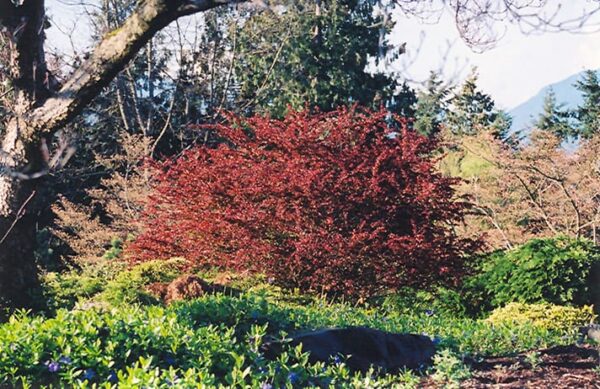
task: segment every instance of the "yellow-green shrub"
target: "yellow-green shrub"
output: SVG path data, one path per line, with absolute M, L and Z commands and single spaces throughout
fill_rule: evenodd
M 146 304 L 158 303 L 158 300 L 143 288 L 155 282 L 169 282 L 176 278 L 180 273 L 179 269 L 183 262 L 182 258 L 173 258 L 166 261 L 156 260 L 136 265 L 130 269 L 119 274 L 112 280 L 107 282 L 103 292 L 98 296 L 99 300 L 105 301 L 117 306 L 122 303 L 131 304 L 131 303 Z
M 534 304 L 510 303 L 504 307 L 495 309 L 485 321 L 495 326 L 528 324 L 550 330 L 564 330 L 584 325 L 589 324 L 595 320 L 596 316 L 593 312 L 592 306 L 575 307 L 554 305 L 550 304 Z

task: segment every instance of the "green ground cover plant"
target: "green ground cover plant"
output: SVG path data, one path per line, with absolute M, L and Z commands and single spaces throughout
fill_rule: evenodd
M 339 388 L 386 387 L 415 388 L 424 380 L 455 388 L 472 374 L 464 360 L 476 360 L 483 357 L 529 353 L 548 347 L 573 344 L 578 340 L 578 327 L 596 320 L 590 306 L 579 307 L 544 303 L 511 303 L 479 316 L 469 316 L 469 294 L 463 289 L 434 288 L 430 291 L 402 288 L 395 293 L 358 302 L 306 293 L 273 285 L 268 277 L 258 274 L 246 275 L 207 269 L 196 272 L 200 277 L 209 281 L 228 282 L 229 292 L 212 293 L 194 300 L 165 305 L 148 291 L 148 286 L 156 282 L 167 283 L 181 274 L 181 258 L 165 261 L 151 261 L 128 267 L 121 263 L 106 259 L 101 262 L 68 272 L 45 274 L 42 298 L 47 298 L 47 310 L 35 313 L 18 311 L 0 325 L 0 387 L 158 387 L 233 387 L 284 388 L 316 387 Z M 300 348 L 287 348 L 277 361 L 269 361 L 262 356 L 260 346 L 264 340 L 281 339 L 298 331 L 347 326 L 363 326 L 392 332 L 426 334 L 436 342 L 438 349 L 432 368 L 419 371 L 352 373 L 341 360 L 312 364 Z
M 192 382 L 212 387 L 300 387 L 308 386 L 321 387 L 387 387 L 394 383 L 405 385 L 410 374 L 370 375 L 353 374 L 342 364 L 309 364 L 306 355 L 298 349 L 290 349 L 276 361 L 267 361 L 261 355 L 259 346 L 265 335 L 278 337 L 300 330 L 339 326 L 366 326 L 389 331 L 425 333 L 440 341 L 439 347 L 457 354 L 488 355 L 510 353 L 558 344 L 567 344 L 576 341 L 576 332 L 573 328 L 549 329 L 523 324 L 508 326 L 491 326 L 482 320 L 460 319 L 429 312 L 417 312 L 410 314 L 386 312 L 376 308 L 364 308 L 346 303 L 333 303 L 323 299 L 300 303 L 278 299 L 277 293 L 247 292 L 237 297 L 221 294 L 209 295 L 193 301 L 174 304 L 168 307 L 125 305 L 107 310 L 58 310 L 55 317 L 47 318 L 21 312 L 12 316 L 7 323 L 0 325 L 0 376 L 4 385 L 88 386 L 94 384 L 109 387 L 169 386 L 184 387 Z

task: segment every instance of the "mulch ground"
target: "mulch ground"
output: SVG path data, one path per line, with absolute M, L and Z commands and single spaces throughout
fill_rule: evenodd
M 537 366 L 533 366 L 528 360 L 527 353 L 514 356 L 486 358 L 480 361 L 469 362 L 474 377 L 461 383 L 460 388 L 520 388 L 553 389 L 571 388 L 586 389 L 590 388 L 600 389 L 600 374 L 598 349 L 590 345 L 559 346 L 538 351 Z M 424 387 L 441 387 L 428 381 Z

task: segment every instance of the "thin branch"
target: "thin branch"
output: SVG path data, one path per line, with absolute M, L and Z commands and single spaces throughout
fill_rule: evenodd
M 273 71 L 286 44 L 291 34 L 289 29 L 287 34 L 282 40 L 281 44 L 278 49 L 272 62 L 264 78 L 262 83 L 256 91 L 253 97 L 241 107 L 241 111 L 245 109 L 252 105 L 266 86 Z
M 5 97 L 10 94 L 10 93 L 14 91 L 14 87 L 11 87 L 11 88 L 4 92 L 5 93 L 0 94 L 0 99 L 4 98 Z
M 219 106 L 215 112 L 215 115 L 222 110 L 226 99 L 233 73 L 234 66 L 237 56 L 237 28 L 233 28 L 232 56 L 231 58 L 230 65 L 228 69 L 225 86 L 224 85 L 223 94 Z
M 207 10 L 221 5 L 244 2 L 246 0 L 143 0 L 138 2 L 135 10 L 119 28 L 107 34 L 98 45 L 87 61 L 76 70 L 58 93 L 32 112 L 28 118 L 29 125 L 24 130 L 21 136 L 29 142 L 34 142 L 45 134 L 53 133 L 71 121 L 108 85 L 136 54 L 156 33 L 179 17 Z
M 14 220 L 6 232 L 0 240 L 0 245 L 2 245 L 16 225 L 19 220 L 24 216 L 25 212 L 25 208 L 27 205 L 29 203 L 36 193 L 36 191 L 33 191 L 29 197 L 25 200 L 17 212 L 17 213 Z
M 557 183 L 558 184 L 569 201 L 575 213 L 576 221 L 576 225 L 575 229 L 577 237 L 579 237 L 581 232 L 581 228 L 582 218 L 580 210 L 575 200 L 566 187 L 564 183 L 564 178 L 552 176 L 544 172 L 540 169 L 535 166 L 530 164 L 528 167 L 532 170 L 536 172 L 546 178 Z
M 169 128 L 173 112 L 179 85 L 179 79 L 178 82 L 175 86 L 169 107 L 167 118 L 165 119 L 165 123 L 161 131 L 156 139 L 153 144 L 151 150 L 149 154 L 152 158 L 154 156 L 155 150 L 158 144 L 166 132 L 167 129 Z

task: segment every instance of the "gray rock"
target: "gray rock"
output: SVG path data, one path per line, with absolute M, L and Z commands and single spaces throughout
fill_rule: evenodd
M 584 336 L 600 345 L 600 325 L 598 324 L 593 324 L 580 328 L 580 333 Z
M 431 360 L 435 352 L 435 345 L 429 337 L 421 335 L 388 333 L 383 331 L 361 327 L 351 327 L 347 328 L 325 329 L 317 331 L 298 334 L 290 337 L 292 347 L 302 343 L 304 352 L 310 352 L 310 360 L 313 364 L 318 361 L 329 362 L 336 357 L 350 357 L 345 361 L 350 369 L 365 372 L 372 366 L 387 372 L 394 372 L 404 368 L 418 369 L 431 364 Z M 273 360 L 282 352 L 282 343 L 277 341 L 267 342 L 262 346 L 265 357 Z

